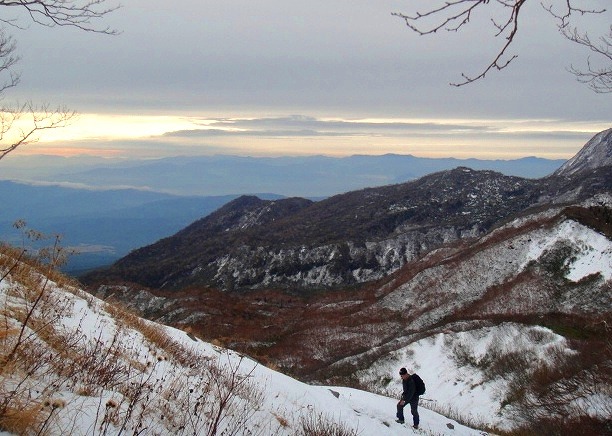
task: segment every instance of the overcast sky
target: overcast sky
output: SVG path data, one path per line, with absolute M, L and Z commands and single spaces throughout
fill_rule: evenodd
M 476 16 L 466 32 L 423 37 L 413 34 L 392 12 L 414 13 L 418 4 L 433 4 L 433 1 L 349 0 L 229 0 L 224 2 L 203 0 L 124 0 L 121 8 L 104 18 L 104 23 L 122 32 L 111 36 L 65 28 L 50 29 L 33 25 L 24 30 L 9 28 L 16 40 L 20 57 L 21 85 L 5 94 L 5 103 L 13 100 L 66 105 L 82 114 L 72 127 L 48 133 L 39 143 L 20 152 L 89 153 L 112 156 L 133 155 L 148 157 L 178 154 L 326 154 L 333 155 L 398 153 L 431 156 L 506 158 L 533 155 L 554 158 L 571 158 L 594 133 L 612 126 L 612 94 L 595 94 L 565 70 L 572 64 L 583 67 L 590 53 L 559 36 L 554 21 L 536 0 L 527 3 L 513 53 L 520 55 L 504 72 L 491 72 L 484 81 L 458 88 L 448 84 L 461 79 L 461 73 L 475 74 L 490 62 L 503 42 L 493 37 L 495 30 L 486 16 Z M 594 37 L 607 33 L 612 19 L 610 10 L 587 23 Z M 580 3 L 609 7 L 609 0 L 586 1 Z

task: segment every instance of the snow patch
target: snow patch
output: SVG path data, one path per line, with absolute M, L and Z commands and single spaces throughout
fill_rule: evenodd
M 377 362 L 369 368 L 358 373 L 362 381 L 381 387 L 386 394 L 399 396 L 401 392 L 401 382 L 397 374 L 400 367 L 406 367 L 409 371 L 418 373 L 426 383 L 426 393 L 422 397 L 422 403 L 427 407 L 457 413 L 471 422 L 490 425 L 509 430 L 511 426 L 511 410 L 503 407 L 504 400 L 511 387 L 512 380 L 511 373 L 504 377 L 488 377 L 483 369 L 493 354 L 498 353 L 510 354 L 517 353 L 530 356 L 535 364 L 539 362 L 547 362 L 551 353 L 560 350 L 567 353 L 573 352 L 567 347 L 565 339 L 546 328 L 512 323 L 506 323 L 498 326 L 481 328 L 462 332 L 448 332 L 422 339 L 396 351 L 387 360 Z
M 545 251 L 550 249 L 559 242 L 566 242 L 574 248 L 575 254 L 568 265 L 569 271 L 566 275 L 567 279 L 576 282 L 591 274 L 600 273 L 606 281 L 612 279 L 612 242 L 604 236 L 574 221 L 566 220 L 555 231 L 540 238 L 532 238 L 524 261 L 521 266 L 523 270 L 529 262 L 539 259 Z

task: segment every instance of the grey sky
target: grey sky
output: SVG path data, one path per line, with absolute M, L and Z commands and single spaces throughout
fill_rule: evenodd
M 282 0 L 231 0 L 223 2 L 203 0 L 125 0 L 122 8 L 105 18 L 105 23 L 123 32 L 119 35 L 108 36 L 65 28 L 48 29 L 32 25 L 27 30 L 10 29 L 17 41 L 23 82 L 7 94 L 7 98 L 64 104 L 82 113 L 131 114 L 173 114 L 209 118 L 233 117 L 274 118 L 279 132 L 287 132 L 288 127 L 280 122 L 294 115 L 341 119 L 385 118 L 400 119 L 510 119 L 547 120 L 544 133 L 531 126 L 523 144 L 580 148 L 596 128 L 612 124 L 612 95 L 594 94 L 565 70 L 571 64 L 583 66 L 589 53 L 560 37 L 552 19 L 536 1 L 529 2 L 514 50 L 519 56 L 507 70 L 489 75 L 484 81 L 460 88 L 448 86 L 463 73 L 476 73 L 490 61 L 503 41 L 496 40 L 487 17 L 479 17 L 464 34 L 443 34 L 433 37 L 419 37 L 408 30 L 402 20 L 392 16 L 390 12 L 413 12 L 418 1 L 313 0 L 306 2 Z M 612 15 L 608 12 L 589 23 L 598 35 L 604 33 Z M 479 141 L 483 144 L 487 131 L 503 141 L 503 127 L 489 128 L 481 122 Z M 330 137 L 344 126 L 316 123 L 315 130 L 327 127 Z M 589 4 L 609 7 L 609 0 L 592 0 Z M 458 129 L 449 120 L 448 133 Z M 372 153 L 390 151 L 382 145 Z M 304 119 L 296 129 L 307 129 Z M 377 135 L 376 127 L 365 134 Z

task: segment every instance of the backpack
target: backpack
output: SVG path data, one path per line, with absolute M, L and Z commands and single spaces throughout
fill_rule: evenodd
M 416 373 L 412 375 L 415 385 L 415 393 L 418 395 L 422 395 L 424 394 L 426 390 L 424 382 L 421 377 L 417 374 Z

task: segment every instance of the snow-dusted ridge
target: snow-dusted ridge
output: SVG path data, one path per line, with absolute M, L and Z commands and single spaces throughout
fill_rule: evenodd
M 577 282 L 590 275 L 597 275 L 602 283 L 612 279 L 612 240 L 588 227 L 573 220 L 558 216 L 556 210 L 533 215 L 526 219 L 516 220 L 488 235 L 466 250 L 451 252 L 447 260 L 425 269 L 382 299 L 381 306 L 396 310 L 415 310 L 414 300 L 428 305 L 418 307 L 419 316 L 410 327 L 417 329 L 428 326 L 462 306 L 480 300 L 492 288 L 511 282 L 520 274 L 543 263 L 557 251 L 564 250 L 560 274 L 570 282 Z M 550 307 L 573 302 L 579 311 L 588 312 L 593 303 L 592 295 L 572 296 L 568 295 L 549 300 Z M 526 290 L 532 298 L 546 298 L 544 290 L 534 288 Z M 520 305 L 519 311 L 542 310 L 542 305 Z M 502 232 L 511 232 L 499 243 L 492 243 Z M 604 296 L 606 301 L 603 309 L 612 307 L 612 296 Z
M 612 129 L 608 129 L 598 133 L 592 138 L 587 143 L 576 155 L 556 170 L 554 174 L 558 175 L 569 176 L 580 172 L 587 171 L 606 165 L 612 165 L 612 147 L 609 146 L 612 141 Z

